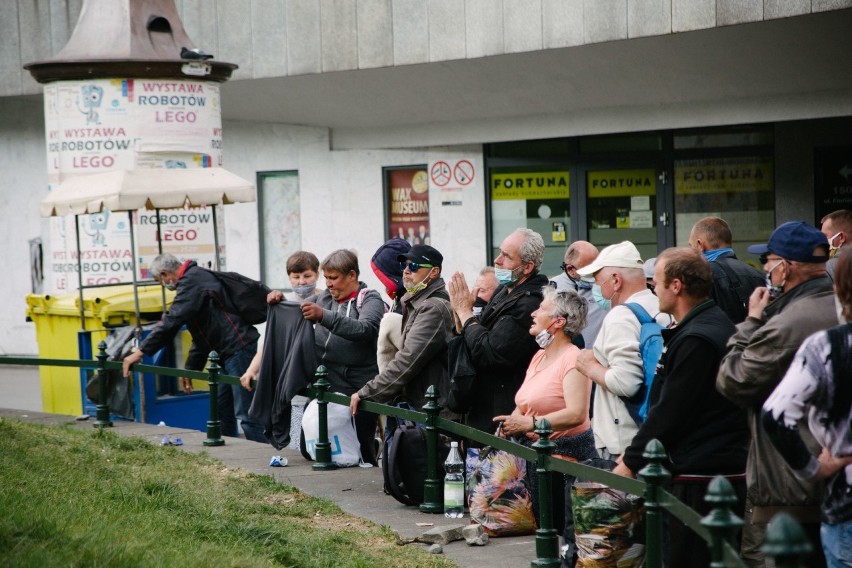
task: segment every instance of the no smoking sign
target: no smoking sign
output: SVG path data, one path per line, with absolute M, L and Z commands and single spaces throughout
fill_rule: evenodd
M 432 183 L 439 187 L 444 187 L 454 180 L 458 185 L 465 186 L 469 185 L 473 181 L 475 174 L 475 168 L 471 161 L 467 160 L 460 160 L 451 165 L 445 161 L 438 161 L 433 164 L 430 169 L 430 176 Z

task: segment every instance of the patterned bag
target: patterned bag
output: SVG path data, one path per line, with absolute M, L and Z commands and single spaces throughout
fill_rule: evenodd
M 480 524 L 489 536 L 504 536 L 533 534 L 537 528 L 533 513 L 531 495 L 526 476 L 526 461 L 509 453 L 489 447 L 467 449 L 466 465 L 469 511 L 472 522 Z

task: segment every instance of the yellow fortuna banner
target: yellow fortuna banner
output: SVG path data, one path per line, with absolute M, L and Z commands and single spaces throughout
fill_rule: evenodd
M 493 173 L 491 180 L 491 195 L 493 200 L 542 199 L 567 199 L 569 195 L 569 171 L 548 171 L 546 172 L 502 173 Z
M 774 187 L 774 175 L 772 159 L 750 158 L 731 158 L 696 160 L 684 160 L 675 162 L 675 192 L 679 195 L 717 193 L 767 191 L 772 191 Z
M 588 196 L 594 198 L 651 195 L 656 194 L 655 169 L 638 169 L 636 170 L 615 170 L 589 171 L 587 175 L 587 186 Z

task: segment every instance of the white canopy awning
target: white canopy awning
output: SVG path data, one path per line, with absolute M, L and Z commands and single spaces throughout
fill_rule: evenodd
M 95 174 L 75 176 L 62 182 L 41 201 L 40 212 L 43 217 L 95 213 L 107 209 L 114 211 L 179 208 L 188 203 L 193 206 L 256 201 L 256 193 L 254 184 L 220 167 L 208 168 L 121 170 Z

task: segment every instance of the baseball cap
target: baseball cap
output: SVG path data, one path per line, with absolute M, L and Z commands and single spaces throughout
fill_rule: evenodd
M 761 255 L 771 252 L 787 260 L 808 263 L 823 263 L 829 261 L 828 251 L 829 245 L 826 236 L 819 230 L 803 221 L 790 221 L 780 225 L 771 233 L 768 243 L 751 245 L 747 249 L 749 253 Z M 823 247 L 825 251 L 822 255 L 814 255 L 814 251 L 819 247 Z
M 593 275 L 604 267 L 615 267 L 643 269 L 643 262 L 637 249 L 633 243 L 629 241 L 624 241 L 620 243 L 611 245 L 603 249 L 595 260 L 590 264 L 582 268 L 577 269 L 578 274 L 582 276 L 589 276 Z
M 656 260 L 656 256 L 645 261 L 643 265 L 643 270 L 646 278 L 654 279 L 655 266 Z
M 439 251 L 428 245 L 417 244 L 412 246 L 408 252 L 397 256 L 398 261 L 410 260 L 420 264 L 426 264 L 435 267 L 442 267 L 443 257 Z

